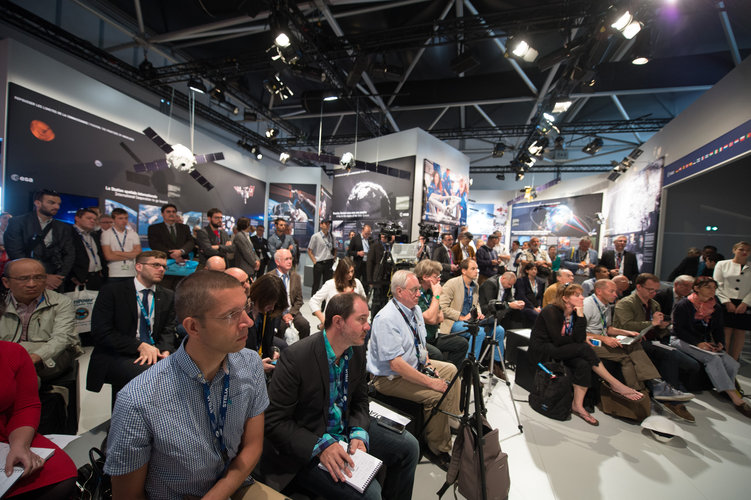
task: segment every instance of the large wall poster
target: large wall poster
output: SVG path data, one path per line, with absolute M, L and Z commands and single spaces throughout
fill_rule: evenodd
M 654 272 L 654 262 L 656 247 L 656 239 L 663 175 L 664 158 L 661 157 L 649 163 L 639 172 L 616 184 L 608 190 L 608 200 L 605 208 L 604 249 L 612 249 L 612 240 L 619 235 L 626 235 L 629 240 L 625 249 L 636 254 L 641 272 Z
M 412 198 L 415 157 L 411 156 L 387 161 L 388 167 L 410 172 L 410 180 L 364 170 L 354 169 L 349 172 L 343 171 L 334 175 L 333 186 L 333 198 L 332 231 L 339 248 L 343 248 L 343 242 L 352 230 L 359 232 L 365 224 L 371 225 L 374 233 L 378 233 L 379 222 L 398 222 L 402 224 L 404 239 L 409 238 L 412 216 Z
M 186 173 L 170 169 L 137 174 L 132 167 L 136 160 L 120 145 L 124 144 L 141 161 L 153 161 L 164 157 L 164 153 L 144 135 L 14 84 L 9 84 L 5 201 L 7 210 L 16 215 L 30 211 L 31 193 L 46 187 L 73 195 L 97 198 L 107 211 L 116 206 L 125 207 L 135 230 L 160 219 L 159 206 L 173 202 L 184 215 L 184 221 L 192 226 L 201 222 L 192 215 L 185 221 L 185 214 L 205 214 L 208 209 L 215 207 L 223 211 L 227 218 L 229 231 L 231 222 L 241 216 L 264 220 L 266 183 L 214 163 L 199 164 L 197 170 L 216 187 L 208 192 Z M 166 131 L 155 129 L 167 141 L 173 144 L 180 141 L 166 136 Z M 199 153 L 212 153 L 216 151 L 199 151 Z M 152 124 L 144 123 L 143 129 Z
M 585 236 L 589 236 L 592 240 L 592 248 L 597 249 L 600 232 L 600 219 L 597 214 L 602 212 L 603 193 L 523 203 L 513 205 L 511 211 L 511 240 L 527 241 L 533 236 L 539 237 L 543 246 L 557 245 L 560 253 L 578 245 L 580 239 Z
M 450 166 L 442 166 L 428 159 L 423 160 L 423 214 L 422 219 L 431 222 L 456 226 L 467 224 L 467 220 L 469 185 L 469 176 L 451 170 Z
M 269 222 L 269 236 L 276 231 L 274 221 L 278 218 L 284 218 L 292 228 L 292 233 L 301 249 L 306 249 L 314 231 L 316 206 L 316 184 L 297 184 L 271 183 L 269 189 L 269 204 L 268 208 Z
M 469 201 L 468 206 L 467 229 L 472 233 L 475 238 L 480 237 L 487 242 L 487 236 L 496 231 L 500 231 L 503 235 L 507 218 L 508 211 L 504 205 L 499 205 L 491 203 L 477 203 Z

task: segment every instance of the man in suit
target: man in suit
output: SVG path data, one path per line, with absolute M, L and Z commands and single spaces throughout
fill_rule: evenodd
M 693 276 L 687 275 L 680 275 L 674 279 L 672 289 L 662 289 L 656 293 L 654 300 L 656 300 L 660 306 L 660 310 L 664 312 L 668 315 L 672 315 L 673 308 L 679 301 L 692 293 L 693 289 L 692 289 L 695 279 Z
M 75 255 L 73 266 L 70 273 L 65 281 L 64 290 L 68 292 L 73 291 L 78 285 L 85 285 L 88 290 L 99 290 L 106 279 L 108 267 L 102 250 L 100 237 L 95 230 L 97 219 L 95 212 L 90 209 L 78 209 L 75 216 L 72 228 L 72 238 Z
M 87 389 L 98 393 L 104 383 L 111 383 L 113 396 L 132 379 L 174 351 L 176 342 L 175 314 L 172 291 L 160 286 L 166 267 L 166 254 L 159 251 L 146 251 L 136 257 L 136 277 L 132 280 L 108 284 L 99 292 L 92 314 L 92 335 L 95 345 L 89 365 L 87 377 Z
M 275 255 L 275 269 L 268 272 L 281 278 L 285 286 L 288 299 L 289 307 L 282 315 L 281 320 L 287 328 L 291 322 L 298 332 L 301 339 L 309 336 L 310 332 L 310 326 L 308 321 L 300 312 L 303 302 L 301 277 L 298 273 L 292 270 L 293 260 L 291 252 L 286 249 L 278 249 Z
M 361 232 L 353 237 L 347 250 L 347 256 L 353 260 L 355 268 L 355 278 L 359 279 L 365 288 L 366 296 L 368 292 L 368 288 L 366 268 L 369 250 L 372 243 L 371 239 L 372 230 L 371 226 L 366 224 L 363 227 Z
M 621 274 L 627 277 L 632 284 L 639 274 L 639 269 L 636 255 L 630 252 L 625 250 L 627 239 L 626 235 L 620 235 L 615 238 L 613 242 L 614 246 L 614 250 L 604 251 L 600 259 L 600 263 L 608 268 L 611 277 Z
M 473 236 L 469 231 L 460 232 L 458 239 L 460 240 L 455 244 L 452 247 L 453 258 L 454 262 L 460 262 L 466 258 L 474 259 L 476 252 L 473 245 Z
M 190 228 L 185 224 L 178 222 L 178 218 L 177 207 L 173 204 L 167 204 L 161 207 L 161 211 L 163 219 L 162 223 L 155 224 L 148 226 L 148 239 L 150 250 L 157 250 L 165 253 L 178 264 L 184 263 L 189 257 L 189 253 L 193 251 L 195 244 Z M 161 285 L 170 289 L 173 289 L 182 276 L 175 276 L 165 275 Z
M 360 296 L 351 292 L 337 295 L 328 302 L 323 332 L 291 345 L 281 356 L 268 389 L 270 404 L 265 413 L 267 445 L 261 465 L 266 484 L 281 491 L 292 482 L 319 497 L 343 499 L 381 498 L 381 489 L 384 498 L 411 499 L 415 469 L 419 455 L 419 444 L 409 432 L 398 434 L 371 422 L 367 392 L 366 358 L 363 344 L 369 330 L 367 302 Z M 354 466 L 350 455 L 359 449 L 385 461 L 387 475 L 382 485 L 374 479 L 362 495 L 344 483 L 344 465 Z M 344 441 L 348 444 L 346 452 L 337 441 Z M 319 468 L 319 464 L 325 465 L 328 471 Z
M 449 233 L 443 233 L 441 237 L 441 244 L 437 246 L 433 251 L 432 259 L 441 263 L 443 269 L 441 273 L 441 284 L 443 284 L 454 276 L 455 273 L 459 272 L 459 267 L 458 262 L 454 259 L 452 250 L 453 236 Z
M 268 242 L 264 237 L 264 228 L 262 224 L 259 224 L 255 229 L 255 234 L 250 237 L 252 243 L 255 251 L 260 260 L 260 264 L 256 274 L 259 276 L 264 274 L 270 259 L 270 255 L 268 249 Z
M 574 273 L 574 282 L 580 284 L 592 276 L 594 267 L 598 264 L 598 259 L 597 252 L 591 248 L 591 240 L 589 236 L 585 236 L 580 239 L 578 249 L 571 248 L 563 257 L 562 262 L 562 266 L 570 270 Z
M 41 261 L 47 275 L 46 288 L 51 290 L 62 291 L 64 280 L 71 271 L 75 257 L 75 251 L 73 245 L 73 237 L 69 224 L 54 219 L 60 207 L 61 197 L 57 192 L 49 189 L 44 189 L 34 194 L 34 208 L 32 212 L 11 218 L 4 234 L 4 243 L 9 260 L 24 258 L 32 258 Z
M 250 220 L 245 217 L 240 217 L 236 223 L 237 232 L 232 239 L 232 246 L 234 249 L 234 266 L 240 268 L 251 277 L 255 277 L 256 273 L 260 267 L 260 260 L 254 248 L 249 235 L 250 225 Z
M 196 242 L 199 249 L 199 267 L 205 266 L 206 260 L 213 256 L 220 256 L 226 260 L 229 254 L 233 253 L 232 243 L 228 234 L 222 227 L 223 213 L 217 208 L 208 209 L 207 215 L 209 222 L 207 226 L 197 231 L 196 236 Z

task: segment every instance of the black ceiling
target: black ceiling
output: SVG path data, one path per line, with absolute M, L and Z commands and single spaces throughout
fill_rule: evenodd
M 492 159 L 493 144 L 502 141 L 520 154 L 534 137 L 543 112 L 550 112 L 556 100 L 570 99 L 574 105 L 555 119 L 571 155 L 559 166 L 606 165 L 610 158 L 585 155 L 579 151 L 595 134 L 605 139 L 604 152 L 640 144 L 737 65 L 733 50 L 742 58 L 751 50 L 751 2 L 745 0 L 564 1 L 434 0 L 320 0 L 301 2 L 282 0 L 60 0 L 57 9 L 38 7 L 32 12 L 94 46 L 86 48 L 87 57 L 118 56 L 117 72 L 131 71 L 130 79 L 163 92 L 170 86 L 187 93 L 184 82 L 199 76 L 210 87 L 223 87 L 231 104 L 257 113 L 259 122 L 244 122 L 217 107 L 206 97 L 206 108 L 224 115 L 210 118 L 234 134 L 263 142 L 270 148 L 317 146 L 320 126 L 324 146 L 360 139 L 420 126 L 469 155 L 472 168 L 493 165 L 506 167 L 515 154 Z M 75 22 L 66 24 L 59 10 L 84 8 L 109 24 L 116 23 L 133 35 L 111 43 L 96 38 Z M 510 36 L 524 36 L 541 54 L 533 63 L 506 58 L 501 49 Z M 643 23 L 643 30 L 630 42 L 610 28 L 614 15 L 627 8 Z M 293 42 L 286 59 L 296 58 L 294 65 L 272 60 L 275 32 L 284 27 Z M 284 101 L 272 97 L 263 85 L 277 75 L 295 94 Z M 273 122 L 283 131 L 272 141 L 256 135 Z M 2 2 L 5 10 L 34 9 L 25 2 Z M 634 56 L 644 53 L 652 58 L 644 67 L 630 64 Z M 341 99 L 321 104 L 321 94 L 335 91 Z M 154 67 L 137 69 L 145 54 Z M 557 162 L 547 158 L 547 167 Z

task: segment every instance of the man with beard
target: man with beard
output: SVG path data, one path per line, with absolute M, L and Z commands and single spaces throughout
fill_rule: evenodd
M 204 267 L 207 259 L 213 256 L 220 256 L 226 260 L 228 255 L 232 253 L 231 240 L 228 234 L 222 227 L 222 212 L 216 208 L 211 208 L 207 213 L 209 224 L 196 232 L 196 240 L 199 250 L 199 266 Z

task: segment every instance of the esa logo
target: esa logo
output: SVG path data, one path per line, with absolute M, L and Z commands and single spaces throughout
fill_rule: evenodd
M 80 307 L 75 310 L 75 319 L 79 321 L 84 320 L 89 316 L 89 312 L 88 308 L 84 307 Z
M 10 176 L 11 180 L 15 181 L 16 182 L 24 182 L 33 183 L 34 179 L 30 177 L 22 176 L 17 175 L 19 174 L 11 174 Z

